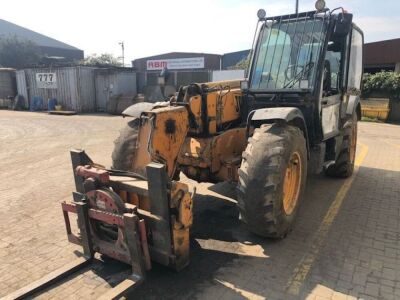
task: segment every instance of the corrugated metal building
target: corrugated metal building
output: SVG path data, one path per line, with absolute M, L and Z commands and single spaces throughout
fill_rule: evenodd
M 17 82 L 18 94 L 22 95 L 27 100 L 26 107 L 31 107 L 34 97 L 40 97 L 44 100 L 41 106 L 44 108 L 47 107 L 47 100 L 53 98 L 57 99 L 58 104 L 62 105 L 64 110 L 71 110 L 79 112 L 91 112 L 96 111 L 95 75 L 95 68 L 83 67 L 66 67 L 64 68 L 57 68 L 51 69 L 47 68 L 27 69 L 17 71 Z M 52 87 L 46 88 L 41 87 L 37 81 L 37 74 L 44 73 L 46 74 L 55 73 L 56 77 L 56 85 Z
M 108 100 L 113 96 L 121 94 L 125 94 L 136 95 L 136 74 L 131 70 L 125 70 L 103 69 L 79 66 L 77 67 L 70 67 L 48 68 L 26 69 L 17 71 L 17 84 L 18 94 L 22 95 L 26 100 L 26 107 L 32 107 L 32 102 L 35 97 L 40 97 L 43 102 L 41 107 L 46 109 L 48 99 L 55 98 L 58 104 L 62 105 L 63 110 L 71 110 L 79 112 L 89 112 L 106 111 Z M 53 84 L 47 86 L 38 79 L 40 75 L 44 76 L 44 74 L 54 74 Z
M 80 60 L 84 58 L 84 51 L 77 48 L 67 44 L 28 29 L 10 22 L 0 19 L 0 36 L 7 37 L 11 36 L 15 36 L 18 38 L 32 41 L 38 46 L 40 50 L 42 55 L 46 57 L 63 57 L 67 60 L 73 61 L 74 60 Z
M 106 111 L 107 105 L 110 101 L 111 98 L 120 95 L 135 97 L 137 94 L 136 73 L 130 70 L 116 69 L 95 69 L 95 80 L 96 102 L 96 111 Z
M 11 68 L 0 68 L 0 99 L 5 99 L 9 97 L 14 97 L 16 94 L 16 73 L 15 75 L 16 70 Z

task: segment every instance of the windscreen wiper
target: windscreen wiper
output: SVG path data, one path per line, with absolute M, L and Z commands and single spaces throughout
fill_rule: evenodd
M 310 72 L 313 68 L 314 66 L 314 62 L 310 62 L 299 72 L 298 72 L 290 82 L 284 86 L 284 89 L 289 88 L 291 88 L 296 84 L 303 78 L 307 78 L 308 77 Z

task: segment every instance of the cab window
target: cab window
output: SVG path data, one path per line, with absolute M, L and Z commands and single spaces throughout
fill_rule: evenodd
M 348 79 L 348 89 L 353 89 L 359 91 L 361 88 L 361 84 L 363 69 L 363 64 L 362 60 L 363 54 L 363 37 L 361 33 L 357 29 L 353 29 L 352 34 L 350 52 L 349 68 Z

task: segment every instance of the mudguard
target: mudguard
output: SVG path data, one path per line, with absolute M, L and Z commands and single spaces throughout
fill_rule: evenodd
M 295 126 L 299 127 L 303 132 L 306 140 L 308 152 L 309 152 L 309 141 L 307 127 L 303 114 L 298 108 L 294 107 L 275 107 L 271 108 L 264 108 L 256 110 L 253 113 L 251 119 L 252 122 L 256 121 L 265 121 L 269 123 L 275 121 L 280 120 Z
M 252 116 L 252 121 L 273 120 L 282 120 L 286 122 L 290 122 L 298 118 L 302 120 L 305 127 L 305 122 L 304 117 L 302 113 L 298 108 L 292 107 L 276 107 L 274 108 L 265 108 L 256 110 Z
M 170 105 L 170 101 L 165 101 L 161 102 L 154 102 L 156 103 L 143 102 L 134 104 L 125 109 L 122 113 L 123 116 L 129 116 L 137 118 L 141 116 L 141 114 L 145 111 L 150 111 L 156 108 L 168 106 Z
M 350 95 L 349 98 L 346 110 L 346 114 L 349 118 L 350 117 L 355 113 L 357 113 L 358 120 L 362 119 L 361 118 L 361 112 L 360 97 L 358 96 Z
M 138 118 L 141 116 L 142 112 L 152 110 L 156 104 L 157 103 L 140 102 L 142 103 L 137 103 L 130 106 L 123 111 L 122 114 L 124 117 L 127 116 Z

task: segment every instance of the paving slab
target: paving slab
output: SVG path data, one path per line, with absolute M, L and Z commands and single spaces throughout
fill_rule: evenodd
M 387 124 L 360 123 L 358 152 L 359 165 L 352 181 L 330 179 L 322 175 L 310 177 L 294 229 L 285 240 L 265 240 L 250 234 L 239 221 L 235 201 L 235 187 L 231 184 L 198 184 L 185 178 L 192 185 L 197 186 L 197 195 L 194 201 L 195 216 L 191 236 L 191 265 L 179 273 L 155 264 L 145 283 L 127 299 L 373 299 L 398 299 L 400 293 L 400 126 Z M 60 205 L 61 201 L 69 198 L 74 187 L 69 155 L 69 148 L 84 148 L 96 162 L 109 165 L 114 140 L 127 121 L 121 117 L 102 115 L 55 116 L 41 113 L 0 111 L 0 172 L 2 179 L 0 194 L 0 297 L 22 287 L 71 261 L 80 255 L 80 248 L 67 243 Z M 125 264 L 114 262 L 95 264 L 70 277 L 56 286 L 35 297 L 39 299 L 95 299 L 120 282 L 130 270 Z

